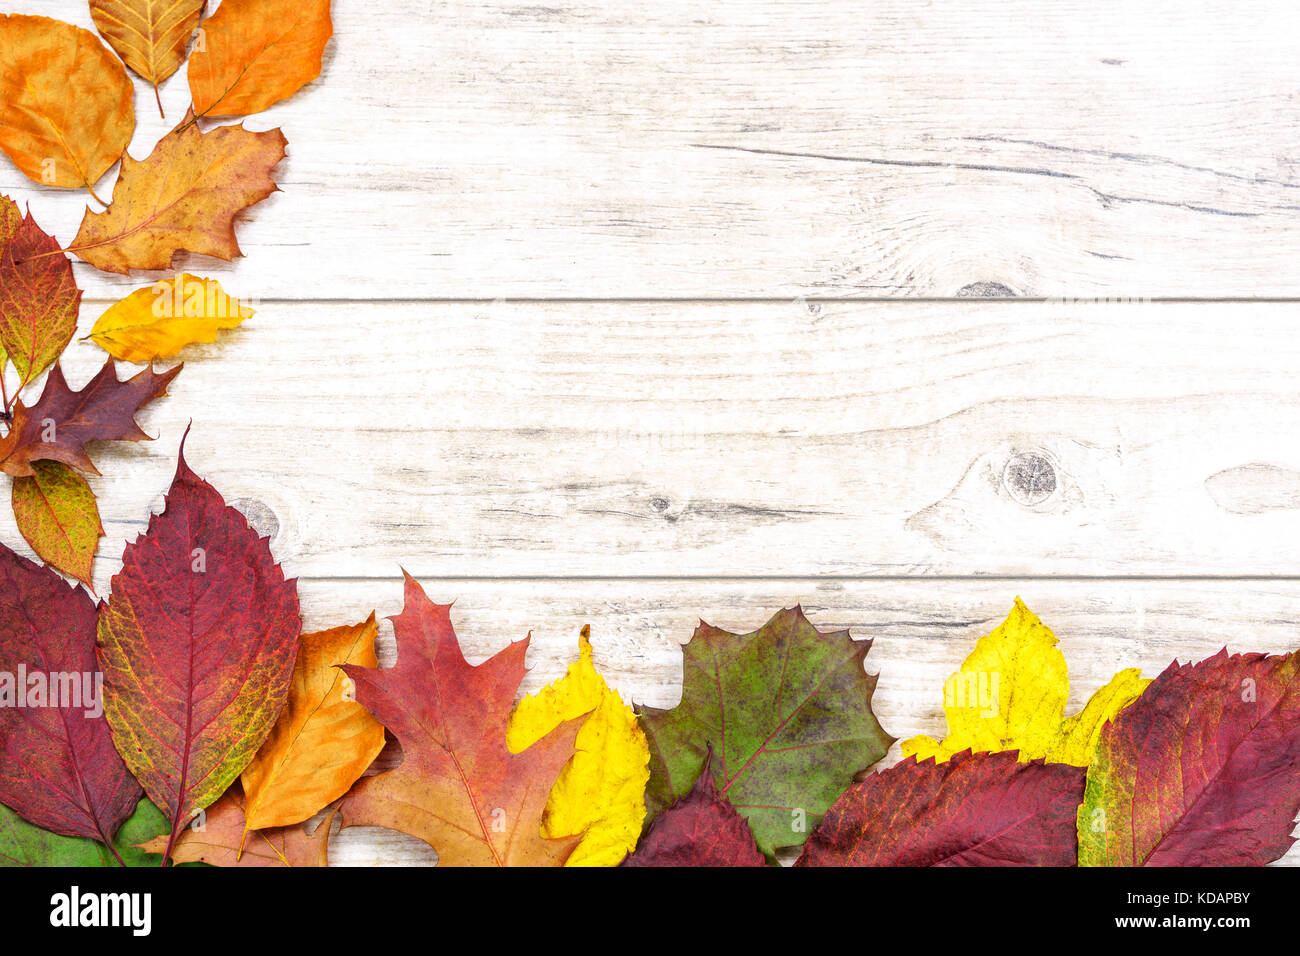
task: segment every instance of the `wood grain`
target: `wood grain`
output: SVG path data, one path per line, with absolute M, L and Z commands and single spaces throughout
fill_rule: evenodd
M 1293 254 L 1300 237 L 1300 169 L 1297 157 L 1300 66 L 1293 49 L 1300 9 L 1286 0 L 1131 3 L 1127 0 L 969 0 L 965 2 L 752 0 L 522 4 L 517 0 L 334 0 L 336 31 L 321 81 L 248 123 L 255 130 L 283 125 L 291 151 L 279 174 L 284 192 L 254 209 L 241 233 L 240 283 L 248 294 L 287 298 L 954 296 L 964 294 L 1260 297 L 1300 292 Z M 0 191 L 32 202 L 42 224 L 67 242 L 81 216 L 86 194 L 43 190 L 0 163 Z M 134 154 L 141 157 L 189 104 L 183 70 L 162 89 L 169 122 L 142 106 Z M 84 0 L 11 0 L 10 6 L 91 25 Z M 78 269 L 89 294 L 107 297 L 128 282 Z M 207 261 L 186 261 L 191 271 L 230 272 Z

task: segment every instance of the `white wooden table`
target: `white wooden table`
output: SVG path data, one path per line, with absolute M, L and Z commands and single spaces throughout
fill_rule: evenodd
M 592 623 L 597 663 L 628 698 L 664 707 L 679 699 L 680 651 L 699 618 L 741 631 L 800 601 L 815 623 L 873 637 L 879 716 L 895 736 L 942 732 L 941 682 L 1020 594 L 1063 639 L 1076 707 L 1118 667 L 1203 658 L 1219 649 L 1285 651 L 1300 645 L 1300 66 L 1300 8 L 1290 1 L 742 0 L 528 4 L 522 0 L 334 0 L 336 32 L 321 80 L 246 125 L 285 128 L 291 155 L 278 171 L 283 190 L 248 214 L 239 234 L 245 260 L 176 262 L 256 302 L 257 317 L 213 346 L 191 348 L 171 395 L 142 416 L 156 443 L 97 451 L 105 528 L 96 586 L 106 596 L 124 541 L 140 532 L 169 482 L 184 425 L 194 420 L 187 458 L 265 533 L 299 587 L 309 630 L 398 611 L 403 565 L 439 600 L 456 600 L 457 629 L 475 660 L 532 631 L 531 691 L 563 672 L 583 623 Z M 87 194 L 38 188 L 2 162 L 0 186 L 65 243 L 74 235 Z M 431 852 L 415 839 L 359 828 L 335 841 L 336 863 L 424 862 Z M 160 276 L 109 277 L 79 263 L 83 333 L 110 302 Z M 170 123 L 138 96 L 140 158 L 189 104 L 183 73 L 162 89 Z M 9 0 L 6 9 L 92 25 L 84 0 Z M 96 347 L 74 344 L 64 365 L 77 386 L 103 361 Z M 21 542 L 6 513 L 0 540 Z

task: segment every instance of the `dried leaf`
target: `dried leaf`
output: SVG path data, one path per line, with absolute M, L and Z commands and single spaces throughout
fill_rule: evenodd
M 239 775 L 269 733 L 287 697 L 296 655 L 300 623 L 295 581 L 286 581 L 267 544 L 212 486 L 195 475 L 186 464 L 182 449 L 163 513 L 151 517 L 146 533 L 125 548 L 122 571 L 113 578 L 111 600 L 100 608 L 99 658 L 105 681 L 105 709 L 117 749 L 152 801 L 169 816 L 173 840 L 196 812 L 216 801 Z
M 134 417 L 142 406 L 166 394 L 166 389 L 183 365 L 158 374 L 147 368 L 125 382 L 117 379 L 113 361 L 109 359 L 99 373 L 80 391 L 73 392 L 68 387 L 60 366 L 56 364 L 47 378 L 41 397 L 30 409 L 20 401 L 15 407 L 12 428 L 0 441 L 0 470 L 15 477 L 35 475 L 32 463 L 41 460 L 57 461 L 91 474 L 99 474 L 83 447 L 87 442 L 112 440 L 141 441 L 150 439 L 139 427 Z
M 328 838 L 334 815 L 332 811 L 309 836 L 304 826 L 295 825 L 251 832 L 245 837 L 245 817 L 237 794 L 227 792 L 202 815 L 202 825 L 188 826 L 176 840 L 171 852 L 172 858 L 176 863 L 199 862 L 221 867 L 324 867 L 328 865 Z M 168 840 L 165 834 L 138 845 L 140 850 L 156 854 L 164 852 Z
M 1087 777 L 1087 786 L 1078 814 L 1079 863 L 1083 866 L 1258 866 L 1278 859 L 1296 842 L 1291 833 L 1300 806 L 1300 656 L 1228 655 L 1226 649 L 1199 664 L 1171 664 L 1135 703 L 1104 728 Z
M 593 667 L 589 626 L 583 627 L 579 642 L 579 660 L 571 664 L 563 677 L 517 704 L 507 731 L 507 744 L 514 754 L 525 750 L 563 723 L 586 716 L 577 738 L 574 758 L 562 771 L 551 792 L 542 826 L 542 835 L 557 838 L 584 832 L 584 838 L 565 864 L 569 866 L 615 866 L 637 845 L 645 814 L 644 794 L 649 774 L 647 740 L 631 710 Z
M 854 785 L 839 798 L 809 840 L 796 866 L 1074 866 L 1077 852 L 1073 817 L 1082 793 L 1085 770 L 1065 764 L 1046 764 L 1042 761 L 1019 762 L 1013 753 L 977 754 L 962 752 L 944 762 L 905 760 Z
M 944 708 L 950 732 L 941 742 L 923 735 L 902 742 L 902 755 L 947 760 L 952 754 L 969 749 L 978 752 L 1018 751 L 1022 761 L 1039 758 L 1085 766 L 1103 724 L 1138 697 L 1150 680 L 1142 679 L 1138 668 L 1121 671 L 1089 700 L 1082 711 L 1066 720 L 1064 713 L 1069 695 L 1067 664 L 1053 632 L 1017 597 L 1007 620 L 979 640 L 958 671 L 948 677 L 944 689 Z
M 115 358 L 127 362 L 143 363 L 175 355 L 189 344 L 214 342 L 220 330 L 233 329 L 254 314 L 253 310 L 227 295 L 217 281 L 182 273 L 174 279 L 161 280 L 154 285 L 136 290 L 104 312 L 92 328 L 89 338 Z
M 801 844 L 812 826 L 859 773 L 883 757 L 893 740 L 881 727 L 870 707 L 877 677 L 865 673 L 863 663 L 872 642 L 852 640 L 847 631 L 818 632 L 797 607 L 779 612 L 757 632 L 739 636 L 701 623 L 684 649 L 683 701 L 673 710 L 638 707 L 652 753 L 646 803 L 652 816 L 686 794 L 701 772 L 711 747 L 716 756 L 713 774 L 720 791 L 749 823 L 761 851 L 771 859 L 779 848 Z
M 323 50 L 332 34 L 329 0 L 224 0 L 217 10 L 204 24 L 204 45 L 193 52 L 188 73 L 195 112 L 204 117 L 240 116 L 259 112 L 289 96 L 320 75 Z
M 46 17 L 0 14 L 0 146 L 26 176 L 39 183 L 65 188 L 92 187 L 124 154 L 134 132 L 133 87 L 122 64 L 90 31 Z
M 175 73 L 183 63 L 189 42 L 199 22 L 206 0 L 90 0 L 90 12 L 96 28 L 128 66 L 153 87 L 156 95 L 159 85 Z
M 17 204 L 5 196 L 0 196 L 0 356 L 7 354 L 14 364 L 23 386 L 35 379 L 57 359 L 75 332 L 82 293 L 75 284 L 71 261 L 64 255 L 58 242 L 40 229 L 30 215 L 20 216 Z
M 33 476 L 15 478 L 12 483 L 12 506 L 19 531 L 40 558 L 53 568 L 80 581 L 93 591 L 93 562 L 99 539 L 104 534 L 94 494 L 84 478 L 64 464 L 56 461 L 32 461 Z
M 724 797 L 718 793 L 710 766 L 712 757 L 710 752 L 701 774 L 689 793 L 677 801 L 655 819 L 634 853 L 620 864 L 626 867 L 746 867 L 767 866 L 767 861 L 759 851 L 749 826 Z
M 414 579 L 406 575 L 404 612 L 393 618 L 398 646 L 397 665 L 379 671 L 349 665 L 344 669 L 356 682 L 358 699 L 399 739 L 404 759 L 398 768 L 360 780 L 341 805 L 344 826 L 383 826 L 419 837 L 438 850 L 440 866 L 562 866 L 581 836 L 550 840 L 541 834 L 542 817 L 554 782 L 573 753 L 580 722 L 569 721 L 523 752 L 513 756 L 506 745 L 506 732 L 514 697 L 523 675 L 528 639 L 513 644 L 478 666 L 466 663 L 449 619 L 449 605 L 434 605 Z
M 0 544 L 0 801 L 37 827 L 62 835 L 91 838 L 107 844 L 135 808 L 142 792 L 115 749 L 104 717 L 95 656 L 96 605 L 85 592 Z
M 354 697 L 352 682 L 338 665 L 349 664 L 372 669 L 377 666 L 374 643 L 378 633 L 373 612 L 366 622 L 302 636 L 287 704 L 265 743 L 244 770 L 241 779 L 249 829 L 258 830 L 300 823 L 344 795 L 384 748 L 385 730 Z
M 219 127 L 202 134 L 188 117 L 185 123 L 161 139 L 147 159 L 138 162 L 126 154 L 113 194 L 113 204 L 103 213 L 86 212 L 75 240 L 68 250 L 101 270 L 125 274 L 137 269 L 158 270 L 170 268 L 175 254 L 185 251 L 209 255 L 228 261 L 242 254 L 235 236 L 234 216 L 279 189 L 269 174 L 284 157 L 287 141 L 279 129 L 255 133 L 238 126 Z

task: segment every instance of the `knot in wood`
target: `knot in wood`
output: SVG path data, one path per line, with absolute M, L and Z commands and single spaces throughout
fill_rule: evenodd
M 1027 506 L 1037 505 L 1047 500 L 1056 490 L 1057 480 L 1054 468 L 1050 461 L 1041 454 L 1031 452 L 1017 453 L 1008 461 L 1004 470 L 1003 481 L 1010 495 L 1018 502 Z

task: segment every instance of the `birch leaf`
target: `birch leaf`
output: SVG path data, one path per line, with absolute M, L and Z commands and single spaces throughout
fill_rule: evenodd
M 188 345 L 215 341 L 219 331 L 235 328 L 254 314 L 253 310 L 228 295 L 216 280 L 183 273 L 172 279 L 163 279 L 151 286 L 139 289 L 107 309 L 94 324 L 88 337 L 116 359 L 136 363 L 145 363 L 175 355 Z
M 645 815 L 645 790 L 648 779 L 649 752 L 646 738 L 631 710 L 594 668 L 589 626 L 585 626 L 579 639 L 579 658 L 560 679 L 518 703 L 508 726 L 507 743 L 513 753 L 521 753 L 565 722 L 587 715 L 577 736 L 575 756 L 559 775 L 550 795 L 542 825 L 543 835 L 554 839 L 586 831 L 582 841 L 565 864 L 569 866 L 615 866 L 636 846 Z
M 206 0 L 90 0 L 90 12 L 96 28 L 128 66 L 154 88 L 156 98 L 159 85 L 175 73 L 183 63 L 189 42 L 199 22 Z

